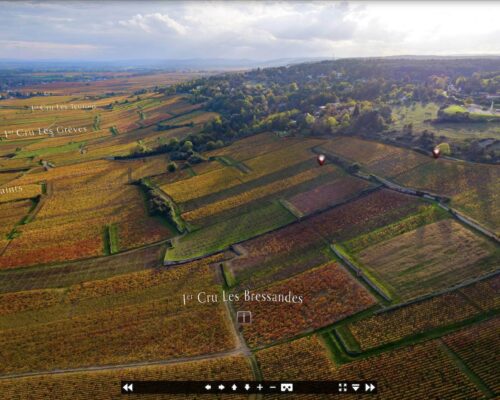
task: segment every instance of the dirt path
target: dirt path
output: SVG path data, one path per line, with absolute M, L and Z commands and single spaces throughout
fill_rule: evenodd
M 237 344 L 238 344 L 237 349 L 239 349 L 244 355 L 250 357 L 252 353 L 245 340 L 240 330 L 239 331 L 239 326 L 236 320 L 236 314 L 231 302 L 227 301 L 229 302 L 224 302 L 225 307 L 229 318 L 232 324 L 232 332 Z M 224 287 L 224 277 L 222 276 L 222 272 L 221 268 L 216 268 L 216 272 L 218 281 L 221 286 Z

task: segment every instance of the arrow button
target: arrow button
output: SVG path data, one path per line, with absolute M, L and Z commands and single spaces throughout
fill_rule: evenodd
M 129 383 L 130 384 L 125 383 L 123 387 L 124 391 L 128 392 L 130 392 L 128 391 L 133 392 L 133 384 Z
M 371 392 L 375 389 L 375 385 L 374 385 L 371 383 L 365 383 L 365 392 Z

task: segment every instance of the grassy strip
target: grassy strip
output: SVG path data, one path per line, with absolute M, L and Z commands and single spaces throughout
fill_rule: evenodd
M 441 340 L 439 340 L 439 344 L 441 348 L 453 361 L 457 366 L 488 398 L 494 398 L 495 394 L 482 380 L 479 376 L 474 373 L 460 357 Z
M 236 163 L 233 159 L 227 156 L 216 156 L 212 158 L 222 164 L 222 165 L 227 166 L 234 166 Z
M 287 200 L 281 199 L 279 201 L 283 207 L 284 207 L 294 215 L 295 215 L 295 217 L 299 219 L 305 216 L 304 215 L 302 212 L 301 212 L 289 202 Z
M 100 116 L 99 114 L 94 117 L 93 130 L 96 131 L 100 130 L 100 125 L 101 121 Z
M 355 271 L 351 268 L 345 265 L 345 261 L 336 254 L 333 250 L 333 245 L 329 245 L 325 250 L 328 257 L 334 260 L 338 263 L 343 266 L 346 271 L 361 284 L 377 299 L 378 303 L 384 306 L 384 307 L 390 305 L 392 301 L 389 301 L 385 298 L 380 295 L 380 293 L 375 290 L 371 285 L 367 283 L 368 278 L 364 279 L 360 279 L 360 275 Z
M 342 260 L 350 264 L 356 269 L 362 272 L 363 275 L 386 296 L 393 302 L 398 300 L 400 298 L 396 295 L 395 291 L 387 287 L 387 285 L 381 281 L 372 273 L 364 267 L 339 244 L 332 244 L 332 250 L 341 256 Z
M 186 169 L 190 175 L 192 177 L 197 176 L 197 174 L 195 170 L 190 166 L 187 166 Z
M 352 361 L 352 358 L 350 357 L 343 351 L 341 346 L 335 336 L 328 332 L 324 332 L 319 335 L 320 340 L 324 343 L 328 351 L 329 358 L 333 361 L 334 364 L 339 365 L 347 363 Z
M 109 247 L 109 249 L 111 254 L 116 254 L 119 250 L 119 244 L 118 227 L 116 224 L 112 224 L 108 226 Z
M 254 376 L 254 380 L 257 381 L 263 381 L 263 376 L 259 365 L 255 356 L 255 355 L 252 354 L 248 359 L 251 365 L 252 371 Z
M 337 338 L 344 344 L 344 346 L 349 353 L 353 353 L 358 354 L 362 352 L 362 350 L 358 343 L 346 325 L 342 325 L 332 329 L 335 333 Z
M 233 287 L 236 286 L 237 282 L 231 270 L 227 265 L 228 264 L 222 264 L 222 268 L 221 269 L 224 280 L 226 285 L 228 289 Z
M 110 247 L 111 248 L 110 242 L 109 231 L 109 230 L 107 225 L 105 225 L 103 229 L 103 251 L 104 255 L 110 255 L 111 253 Z
M 87 144 L 84 140 L 83 142 L 75 142 L 60 146 L 43 148 L 42 149 L 22 151 L 16 153 L 15 158 L 41 157 L 69 152 L 78 150 L 81 146 Z
M 104 226 L 103 238 L 104 250 L 103 250 L 105 255 L 109 255 L 117 253 L 119 251 L 118 240 L 118 225 L 114 224 Z

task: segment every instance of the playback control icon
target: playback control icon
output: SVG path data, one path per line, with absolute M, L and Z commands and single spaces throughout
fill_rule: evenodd
M 376 388 L 376 387 L 373 383 L 369 382 L 371 383 L 365 383 L 365 393 L 369 393 L 374 391 Z
M 304 394 L 377 394 L 377 383 L 373 381 L 255 381 L 141 381 L 128 381 L 122 381 L 120 386 L 122 395 L 159 394 L 180 394 L 184 395 L 195 394 L 214 394 L 218 395 L 235 394 L 283 394 L 287 393 Z
M 127 393 L 133 393 L 134 387 L 133 383 L 126 383 L 122 385 L 122 390 Z

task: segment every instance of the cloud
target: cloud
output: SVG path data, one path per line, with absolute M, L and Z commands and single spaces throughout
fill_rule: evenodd
M 48 49 L 51 57 L 66 58 L 85 56 L 90 59 L 157 58 L 241 58 L 262 59 L 315 56 L 338 57 L 413 54 L 466 54 L 477 53 L 500 54 L 500 3 L 396 2 L 269 1 L 207 2 L 196 1 L 174 2 L 141 1 L 65 2 L 18 2 L 2 3 L 0 22 L 2 28 L 1 57 L 15 57 L 23 47 L 23 57 L 39 58 L 41 45 L 36 43 L 61 44 Z
M 183 35 L 187 32 L 187 28 L 170 17 L 166 14 L 156 13 L 144 15 L 138 14 L 127 20 L 122 20 L 117 23 L 122 26 L 133 29 L 138 28 L 145 32 L 150 34 L 155 33 L 173 33 Z

